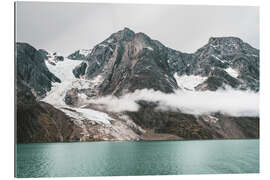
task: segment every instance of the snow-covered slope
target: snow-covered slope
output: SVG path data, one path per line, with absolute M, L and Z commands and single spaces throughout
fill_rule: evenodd
M 184 75 L 180 76 L 175 73 L 174 76 L 175 80 L 176 79 L 178 86 L 184 90 L 190 90 L 194 91 L 196 86 L 200 84 L 207 79 L 206 77 L 191 75 L 187 76 L 189 75 Z
M 73 108 L 69 107 L 68 109 L 63 109 L 62 107 L 62 111 L 66 113 L 69 116 L 78 120 L 91 120 L 101 124 L 111 125 L 110 120 L 114 120 L 112 118 L 108 116 L 108 114 L 90 109 L 80 108 Z
M 58 62 L 55 66 L 47 62 L 45 63 L 50 71 L 51 72 L 61 79 L 61 83 L 54 83 L 51 91 L 47 93 L 47 95 L 42 101 L 46 102 L 55 106 L 55 107 L 60 109 L 73 118 L 90 120 L 106 124 L 110 124 L 110 119 L 108 115 L 104 113 L 97 111 L 80 107 L 72 108 L 65 103 L 64 99 L 66 94 L 68 90 L 76 88 L 77 90 L 87 89 L 97 85 L 101 80 L 100 78 L 96 78 L 91 80 L 79 79 L 75 78 L 72 72 L 73 68 L 81 63 L 81 61 L 73 61 L 66 58 L 64 61 Z M 82 102 L 87 99 L 87 95 L 80 93 L 78 95 Z
M 87 95 L 82 92 L 89 89 L 93 90 L 97 86 L 104 80 L 101 76 L 97 76 L 92 79 L 83 79 L 83 76 L 79 79 L 75 78 L 72 72 L 73 69 L 83 61 L 76 61 L 65 58 L 64 61 L 59 62 L 55 65 L 53 65 L 48 62 L 46 64 L 49 70 L 54 74 L 61 79 L 61 83 L 54 83 L 52 89 L 42 101 L 44 101 L 52 105 L 63 112 L 68 116 L 72 118 L 75 125 L 81 129 L 80 136 L 80 141 L 88 141 L 93 139 L 98 140 L 140 140 L 140 133 L 144 132 L 144 130 L 127 117 L 120 114 L 114 114 L 112 119 L 111 114 L 105 111 L 93 109 L 86 105 L 90 104 L 89 103 Z M 78 89 L 78 98 L 80 98 L 80 104 L 75 106 L 70 106 L 65 103 L 65 97 L 67 93 L 70 89 Z
M 46 64 L 50 72 L 51 72 L 61 79 L 61 83 L 54 83 L 52 89 L 43 100 L 44 101 L 51 104 L 59 106 L 60 105 L 65 105 L 64 98 L 65 95 L 68 90 L 72 88 L 82 88 L 86 86 L 87 82 L 83 82 L 83 80 L 76 79 L 73 75 L 72 72 L 72 68 L 81 63 L 81 61 L 72 61 L 67 59 L 63 60 L 65 61 L 59 62 L 55 65 L 53 65 L 46 61 Z

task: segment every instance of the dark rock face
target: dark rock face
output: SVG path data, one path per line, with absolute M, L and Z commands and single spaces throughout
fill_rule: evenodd
M 219 139 L 242 138 L 259 138 L 259 117 L 233 117 L 216 113 L 212 115 L 194 115 L 182 113 L 181 111 L 163 111 L 156 109 L 157 103 L 150 102 L 140 101 L 140 108 L 138 112 L 126 112 L 133 120 L 137 124 L 144 128 L 148 128 L 152 129 L 157 133 L 162 133 L 173 134 L 178 136 L 183 139 Z
M 84 69 L 85 63 L 81 64 L 80 68 L 77 67 L 73 72 L 77 77 L 81 75 L 85 74 L 87 78 L 91 78 L 101 74 L 105 79 L 99 88 L 101 96 L 109 94 L 120 95 L 126 92 L 132 92 L 137 89 L 145 89 L 143 88 L 158 90 L 167 93 L 171 93 L 177 88 L 177 84 L 166 60 L 168 57 L 167 51 L 170 50 L 158 42 L 153 40 L 143 33 L 135 33 L 126 27 L 125 29 L 113 34 L 103 42 L 94 47 L 87 60 L 87 67 L 83 73 L 82 69 Z
M 16 43 L 16 55 L 17 79 L 21 79 L 29 87 L 34 91 L 37 96 L 42 97 L 46 94 L 46 92 L 50 91 L 52 84 L 52 82 L 61 82 L 60 79 L 50 72 L 45 64 L 44 59 L 40 52 L 28 44 L 26 43 Z
M 62 56 L 55 56 L 56 61 L 64 61 L 64 57 Z
M 145 88 L 158 90 L 167 93 L 173 92 L 178 86 L 173 76 L 176 72 L 179 76 L 184 75 L 198 75 L 203 77 L 207 77 L 207 80 L 194 89 L 199 90 L 210 90 L 214 91 L 219 88 L 223 88 L 227 85 L 235 89 L 259 91 L 259 50 L 252 47 L 238 38 L 232 37 L 210 38 L 208 43 L 193 54 L 183 53 L 166 47 L 157 40 L 153 40 L 143 33 L 135 33 L 126 27 L 125 29 L 113 34 L 104 41 L 94 47 L 86 62 L 75 68 L 73 72 L 76 77 L 84 76 L 91 78 L 101 74 L 104 78 L 104 82 L 100 85 L 100 91 L 101 95 L 111 94 L 120 95 L 126 92 L 132 92 L 136 89 L 141 89 Z M 233 70 L 236 75 L 232 75 L 228 70 Z
M 78 101 L 78 89 L 73 89 L 75 88 L 68 90 L 65 96 L 64 100 L 67 105 L 73 106 L 77 105 Z
M 73 72 L 73 74 L 76 78 L 80 78 L 80 76 L 84 76 L 85 74 L 85 72 L 87 67 L 87 63 L 86 62 L 82 62 L 79 66 L 75 67 L 72 72 Z
M 43 102 L 39 102 L 33 104 L 26 107 L 18 106 L 17 109 L 17 143 L 24 142 L 22 143 L 37 142 L 55 142 L 70 141 L 73 130 L 74 125 L 70 118 L 61 111 L 55 108 L 51 105 Z
M 42 49 L 37 50 L 39 51 L 43 59 L 49 60 L 48 59 L 49 54 L 46 50 Z

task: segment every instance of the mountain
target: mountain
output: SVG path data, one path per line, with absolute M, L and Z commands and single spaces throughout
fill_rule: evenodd
M 207 79 L 197 87 L 195 87 L 199 90 L 215 90 L 220 87 L 226 85 L 236 89 L 245 90 L 259 91 L 259 50 L 252 47 L 248 44 L 244 42 L 240 39 L 235 37 L 222 37 L 218 38 L 210 38 L 208 43 L 194 53 L 193 58 L 197 62 L 192 64 L 191 63 L 189 70 L 190 70 L 189 74 L 200 75 L 205 77 L 206 75 Z
M 30 45 L 23 43 L 17 43 L 17 116 L 18 138 L 20 142 L 84 141 L 117 140 L 149 140 L 210 139 L 243 138 L 259 138 L 259 117 L 253 116 L 234 116 L 227 113 L 219 112 L 200 114 L 188 114 L 180 109 L 172 107 L 168 104 L 163 105 L 161 109 L 159 105 L 163 102 L 140 99 L 135 100 L 133 105 L 138 106 L 138 111 L 127 110 L 115 111 L 105 104 L 99 103 L 99 98 L 103 99 L 116 108 L 129 106 L 128 102 L 119 103 L 122 95 L 144 89 L 151 89 L 163 92 L 164 97 L 177 94 L 177 92 L 198 91 L 202 94 L 209 93 L 204 91 L 216 91 L 221 89 L 259 92 L 259 51 L 236 37 L 220 37 L 210 38 L 208 43 L 194 53 L 185 53 L 167 47 L 160 42 L 152 39 L 144 33 L 136 33 L 126 27 L 124 29 L 114 33 L 88 51 L 78 50 L 62 60 L 57 60 L 57 54 L 42 50 L 38 51 Z M 112 99 L 105 99 L 112 96 Z
M 80 66 L 74 69 L 74 73 L 77 77 L 84 76 L 89 79 L 100 75 L 104 80 L 99 87 L 99 91 L 101 95 L 105 95 L 109 94 L 120 95 L 126 92 L 132 92 L 138 89 L 143 89 L 145 88 L 159 90 L 166 93 L 171 93 L 177 88 L 177 84 L 172 72 L 170 71 L 168 63 L 165 59 L 168 57 L 167 48 L 157 41 L 153 40 L 144 33 L 135 33 L 126 27 L 125 29 L 113 34 L 103 42 L 95 46 L 85 62 L 83 62 Z
M 52 83 L 57 82 L 61 82 L 60 79 L 50 72 L 45 64 L 45 60 L 40 52 L 38 51 L 33 47 L 26 43 L 16 43 L 16 61 L 17 79 L 20 79 L 26 83 L 36 95 L 40 97 L 44 97 L 46 94 L 46 92 L 50 91 L 52 86 Z
M 92 82 L 85 80 L 79 80 L 74 77 L 72 73 L 72 69 L 81 62 L 67 59 L 57 62 L 53 64 L 49 56 L 48 60 L 44 59 L 36 49 L 29 45 L 24 43 L 17 43 L 16 54 L 17 66 L 16 91 L 16 112 L 17 142 L 23 143 L 38 142 L 60 142 L 80 141 L 115 140 L 140 140 L 141 129 L 127 117 L 121 116 L 117 114 L 113 114 L 109 115 L 109 113 L 87 108 L 79 107 L 80 103 L 72 104 L 69 103 L 69 92 L 75 89 L 76 95 L 81 99 L 75 99 L 79 101 L 84 97 L 85 88 L 89 88 Z M 36 76 L 53 75 L 59 81 L 50 82 L 50 90 L 46 91 L 47 84 L 32 80 L 36 83 L 28 83 L 27 78 L 28 74 L 32 74 L 34 70 Z M 39 95 L 34 89 L 37 82 L 44 90 L 44 94 Z M 57 56 L 54 52 L 52 57 Z M 46 71 L 50 72 L 45 74 Z M 29 70 L 27 67 L 31 67 Z
M 196 90 L 203 91 L 207 90 L 214 91 L 220 88 L 224 89 L 228 87 L 236 89 L 245 90 L 259 91 L 259 50 L 252 47 L 238 38 L 232 37 L 210 38 L 207 44 L 192 54 L 184 53 L 172 49 L 165 46 L 158 41 L 152 39 L 143 33 L 135 33 L 131 30 L 126 28 L 113 34 L 105 40 L 94 47 L 91 53 L 84 62 L 72 71 L 77 78 L 82 77 L 89 79 L 100 76 L 104 79 L 98 88 L 101 95 L 113 94 L 118 96 L 129 92 L 133 92 L 137 89 L 145 89 L 143 88 L 158 90 L 167 93 L 171 93 L 176 89 Z M 190 85 L 190 81 L 195 83 Z
M 71 54 L 67 57 L 68 59 L 77 60 L 86 60 L 88 55 L 91 53 L 91 50 L 81 49 L 79 50 L 78 50 Z

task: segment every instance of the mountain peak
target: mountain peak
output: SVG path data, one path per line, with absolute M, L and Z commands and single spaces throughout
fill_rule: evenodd
M 126 27 L 124 29 L 112 34 L 109 38 L 109 39 L 111 38 L 117 40 L 117 41 L 122 40 L 127 41 L 125 40 L 130 40 L 135 34 L 135 32 L 130 29 Z
M 243 43 L 242 39 L 241 39 L 237 37 L 230 36 L 226 37 L 210 37 L 208 43 L 213 43 L 211 44 L 215 43 L 217 44 L 224 43 L 234 43 L 239 44 Z
M 123 27 L 125 28 L 121 31 L 131 32 L 133 33 L 135 32 L 127 27 Z
M 230 36 L 226 37 L 213 37 L 209 38 L 208 44 L 206 44 L 206 47 L 208 47 L 216 49 L 217 48 L 225 53 L 239 53 L 241 52 L 247 54 L 258 54 L 259 52 L 258 50 L 242 40 L 243 39 L 241 39 L 237 37 Z

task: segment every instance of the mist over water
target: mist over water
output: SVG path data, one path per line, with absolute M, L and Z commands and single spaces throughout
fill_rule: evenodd
M 156 102 L 159 104 L 157 108 L 161 110 L 180 110 L 185 113 L 197 115 L 213 113 L 218 112 L 235 116 L 259 116 L 259 93 L 251 92 L 247 91 L 233 90 L 219 90 L 214 92 L 212 91 L 205 91 L 201 92 L 176 90 L 175 93 L 169 94 L 164 93 L 159 91 L 155 91 L 151 89 L 144 89 L 140 90 L 137 90 L 133 93 L 129 93 L 124 95 L 120 97 L 110 96 L 102 97 L 98 99 L 89 101 L 92 103 L 104 105 L 109 111 L 119 112 L 126 111 L 138 111 L 140 106 L 135 102 L 141 100 Z

